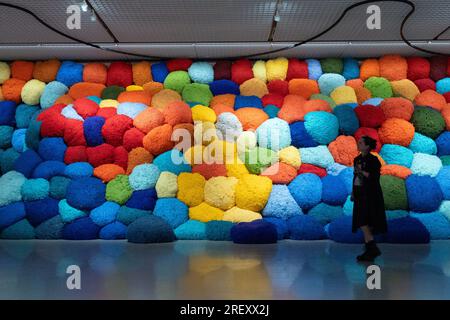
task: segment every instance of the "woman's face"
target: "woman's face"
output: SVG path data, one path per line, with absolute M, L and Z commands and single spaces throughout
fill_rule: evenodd
M 362 138 L 360 138 L 357 143 L 358 149 L 361 152 L 365 152 L 363 153 L 369 152 L 370 147 L 367 145 L 366 144 L 364 139 Z

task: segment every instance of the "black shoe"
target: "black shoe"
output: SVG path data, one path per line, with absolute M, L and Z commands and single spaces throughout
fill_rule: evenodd
M 357 261 L 366 262 L 364 261 L 370 262 L 374 261 L 375 258 L 381 255 L 381 252 L 374 241 L 372 240 L 365 244 L 366 249 L 364 253 L 358 256 L 357 257 Z

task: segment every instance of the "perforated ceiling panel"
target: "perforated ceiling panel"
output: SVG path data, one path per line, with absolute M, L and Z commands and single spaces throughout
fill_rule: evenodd
M 289 0 L 283 0 L 279 11 L 280 19 L 274 37 L 274 41 L 297 41 L 304 40 L 324 30 L 333 24 L 347 7 L 359 1 L 353 1 L 331 0 L 323 1 L 307 0 L 303 1 Z M 381 8 L 381 30 L 369 30 L 365 24 L 369 15 L 366 11 L 369 4 L 357 7 L 348 12 L 341 22 L 330 31 L 316 40 L 320 41 L 363 40 L 367 41 L 392 40 L 401 40 L 400 33 L 400 26 L 403 19 L 411 9 L 407 4 L 391 2 L 374 2 Z M 417 8 L 405 25 L 405 36 L 411 40 L 425 40 L 432 39 L 450 25 L 450 6 L 448 0 L 437 0 L 433 1 L 421 0 L 413 1 Z M 439 39 L 450 39 L 446 33 L 447 38 L 443 36 Z
M 98 21 L 91 21 L 91 12 L 81 12 L 80 18 L 80 29 L 71 30 L 67 28 L 66 22 L 68 17 L 67 8 L 71 5 L 80 3 L 80 1 L 74 0 L 41 0 L 37 1 L 33 0 L 22 0 L 20 1 L 6 0 L 1 1 L 23 7 L 31 11 L 47 23 L 62 32 L 89 42 L 113 42 L 112 38 Z M 45 27 L 30 15 L 12 8 L 0 6 L 0 43 L 70 43 L 74 41 L 62 36 L 61 36 Z
M 192 42 L 213 41 L 217 42 L 224 41 L 266 41 L 269 35 L 276 5 L 276 1 L 257 0 L 218 0 L 214 1 L 206 0 L 131 0 L 127 1 L 117 0 L 91 0 L 92 5 L 112 31 L 121 42 Z

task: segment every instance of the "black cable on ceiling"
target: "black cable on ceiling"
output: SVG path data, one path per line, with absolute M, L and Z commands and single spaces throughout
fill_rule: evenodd
M 421 48 L 411 43 L 404 35 L 404 25 L 410 17 L 415 11 L 415 4 L 408 0 L 365 0 L 354 4 L 347 7 L 336 21 L 332 25 L 321 32 L 307 39 L 285 47 L 273 50 L 270 50 L 253 54 L 239 56 L 225 57 L 220 59 L 230 59 L 230 60 L 246 58 L 250 58 L 262 55 L 266 55 L 276 53 L 295 48 L 312 41 L 327 33 L 339 24 L 349 11 L 357 7 L 371 3 L 378 2 L 392 2 L 403 3 L 409 5 L 411 9 L 402 21 L 400 28 L 400 34 L 402 41 L 412 48 L 425 53 L 437 55 L 445 55 L 449 53 L 443 53 Z M 128 55 L 136 57 L 154 60 L 163 60 L 169 57 L 153 56 L 144 54 L 140 54 L 102 47 L 93 43 L 89 42 L 83 40 L 64 33 L 51 26 L 31 11 L 23 7 L 7 3 L 0 2 L 0 6 L 12 8 L 26 13 L 32 16 L 43 25 L 60 35 L 79 43 L 98 49 L 114 53 Z M 211 59 L 201 59 L 204 60 L 213 60 Z

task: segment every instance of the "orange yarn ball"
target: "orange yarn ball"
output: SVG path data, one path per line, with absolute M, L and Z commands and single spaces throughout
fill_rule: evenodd
M 382 124 L 378 131 L 379 138 L 382 144 L 395 144 L 407 147 L 411 142 L 414 137 L 415 129 L 413 125 L 409 122 L 403 119 L 395 118 L 389 118 Z

